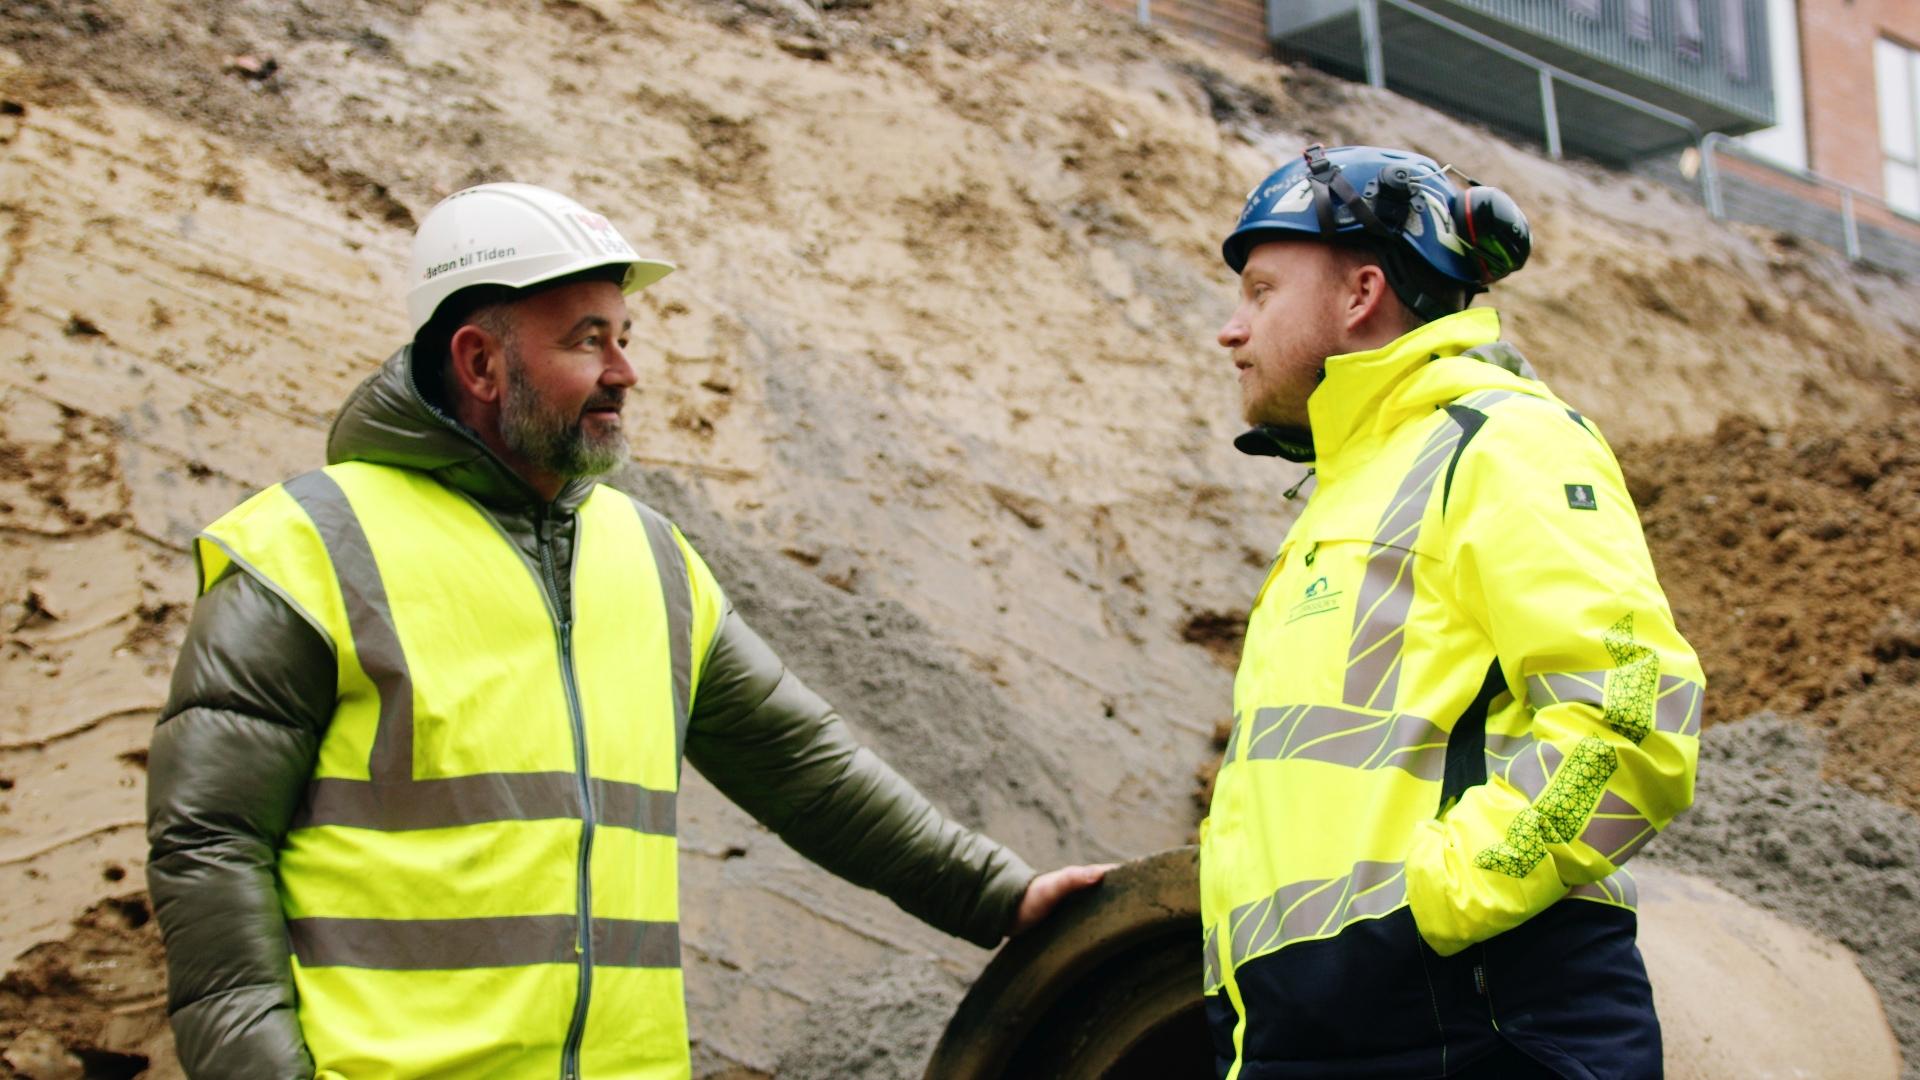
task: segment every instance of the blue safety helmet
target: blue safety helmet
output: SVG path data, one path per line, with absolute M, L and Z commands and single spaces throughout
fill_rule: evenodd
M 1524 264 L 1531 249 L 1530 228 L 1516 203 L 1502 191 L 1463 179 L 1469 186 L 1460 190 L 1432 158 L 1406 151 L 1368 146 L 1325 148 L 1315 144 L 1298 159 L 1273 172 L 1250 193 L 1237 224 L 1223 244 L 1223 257 L 1237 275 L 1255 246 L 1271 240 L 1305 237 L 1366 246 L 1382 255 L 1382 267 L 1397 296 L 1421 319 L 1429 321 L 1463 309 L 1470 298 Z

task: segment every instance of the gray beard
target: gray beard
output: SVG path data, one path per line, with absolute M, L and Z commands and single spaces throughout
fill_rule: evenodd
M 585 431 L 583 417 L 546 406 L 526 377 L 521 356 L 513 344 L 506 346 L 506 386 L 502 403 L 501 436 L 508 449 L 521 459 L 545 471 L 570 480 L 600 475 L 612 470 L 628 457 L 628 444 L 623 430 L 617 430 L 601 437 L 591 436 Z

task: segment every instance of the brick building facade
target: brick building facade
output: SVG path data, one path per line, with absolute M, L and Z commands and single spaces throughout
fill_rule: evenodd
M 1920 200 L 1900 198 L 1901 192 L 1888 189 L 1886 143 L 1893 142 L 1906 162 L 1913 162 L 1920 97 L 1911 62 L 1905 84 L 1907 107 L 1901 111 L 1882 99 L 1882 89 L 1897 92 L 1897 87 L 1883 87 L 1888 49 L 1920 56 L 1920 4 L 1912 0 L 1800 0 L 1798 23 L 1809 169 L 1871 194 L 1879 195 L 1905 210 L 1920 214 Z M 1881 130 L 1890 111 L 1904 116 L 1905 135 Z

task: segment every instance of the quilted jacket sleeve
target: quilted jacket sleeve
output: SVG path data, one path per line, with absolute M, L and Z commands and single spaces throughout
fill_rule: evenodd
M 148 798 L 149 886 L 167 952 L 169 1010 L 180 1059 L 190 1077 L 312 1077 L 313 1067 L 296 1016 L 287 932 L 275 884 L 276 854 L 312 772 L 321 735 L 331 715 L 335 690 L 334 656 L 322 637 L 280 599 L 245 573 L 233 573 L 216 583 L 197 603 L 150 753 Z
M 1408 857 L 1409 896 L 1422 935 L 1445 955 L 1513 928 L 1580 887 L 1607 877 L 1691 802 L 1705 677 L 1693 651 L 1679 634 L 1653 568 L 1634 506 L 1611 450 L 1587 424 L 1550 402 L 1531 399 L 1495 406 L 1458 463 L 1445 510 L 1447 577 L 1457 605 L 1492 644 L 1511 699 L 1488 724 L 1488 759 L 1526 762 L 1529 767 L 1498 770 L 1418 831 Z
M 719 789 L 803 855 L 844 879 L 881 893 L 924 922 L 983 946 L 995 945 L 1007 932 L 1033 871 L 1013 852 L 943 816 L 920 792 L 856 740 L 830 705 L 801 682 L 735 611 L 723 614 L 699 684 L 686 741 L 686 758 Z

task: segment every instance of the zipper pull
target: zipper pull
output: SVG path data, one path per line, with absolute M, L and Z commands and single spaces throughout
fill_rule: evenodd
M 1298 482 L 1289 489 L 1283 493 L 1283 498 L 1290 500 L 1294 499 L 1307 481 L 1315 476 L 1316 468 L 1310 466 Z

